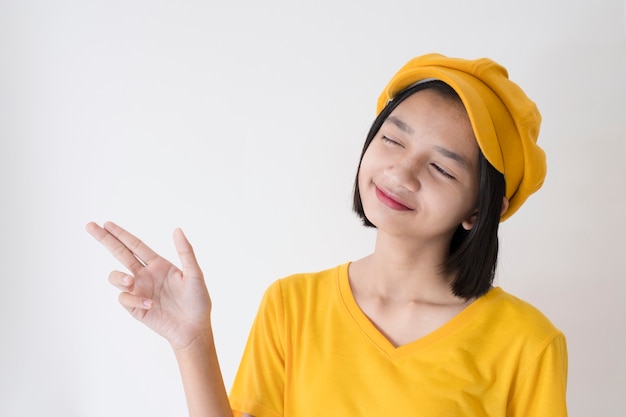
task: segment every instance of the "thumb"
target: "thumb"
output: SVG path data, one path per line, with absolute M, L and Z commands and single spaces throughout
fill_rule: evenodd
M 202 272 L 198 264 L 195 254 L 191 245 L 181 229 L 175 229 L 173 239 L 182 267 L 184 277 L 202 277 Z

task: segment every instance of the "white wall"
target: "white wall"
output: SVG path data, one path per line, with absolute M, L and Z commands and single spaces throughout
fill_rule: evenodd
M 410 57 L 431 51 L 471 58 L 487 56 L 501 62 L 539 105 L 545 119 L 540 140 L 550 159 L 546 184 L 502 229 L 502 261 L 497 284 L 538 306 L 567 334 L 570 352 L 570 416 L 625 416 L 626 393 L 624 272 L 626 120 L 626 42 L 625 3 L 621 0 L 438 1 L 370 1 L 319 0 L 305 4 L 284 0 L 226 2 L 208 1 L 48 1 L 0 0 L 0 279 L 0 416 L 161 416 L 185 414 L 185 403 L 173 357 L 166 343 L 129 317 L 116 301 L 117 291 L 106 282 L 109 270 L 121 267 L 83 231 L 86 222 L 113 220 L 130 229 L 167 257 L 175 259 L 171 231 L 182 225 L 197 250 L 212 293 L 218 348 L 227 384 L 231 382 L 262 291 L 272 280 L 290 273 L 325 268 L 369 253 L 373 234 L 362 229 L 350 210 L 352 180 L 364 136 L 372 119 L 376 98 L 390 76 Z

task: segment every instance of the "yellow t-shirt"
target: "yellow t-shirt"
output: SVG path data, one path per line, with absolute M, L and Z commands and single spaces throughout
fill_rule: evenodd
M 322 417 L 335 416 L 350 417 L 385 416 L 469 417 L 478 416 L 559 417 L 567 415 L 565 397 L 567 373 L 567 355 L 565 337 L 537 309 L 497 288 L 493 288 L 447 323 L 427 336 L 406 345 L 394 347 L 365 316 L 353 298 L 348 279 L 348 264 L 313 274 L 299 274 L 276 281 L 266 290 L 230 394 L 231 404 L 236 416 L 244 412 L 257 417 Z

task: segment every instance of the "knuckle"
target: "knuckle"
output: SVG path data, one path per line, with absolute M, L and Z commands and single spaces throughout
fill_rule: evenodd
M 132 252 L 136 252 L 143 244 L 143 243 L 140 239 L 136 238 L 134 239 L 133 239 L 129 242 L 128 247 Z
M 119 258 L 125 254 L 127 249 L 126 247 L 120 245 L 115 247 L 112 250 L 113 255 L 117 258 Z

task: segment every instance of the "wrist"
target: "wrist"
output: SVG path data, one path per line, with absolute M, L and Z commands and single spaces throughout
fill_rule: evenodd
M 183 381 L 190 416 L 226 416 L 233 417 L 223 380 L 215 347 L 212 329 L 209 323 L 184 345 L 178 346 L 172 345 Z
M 170 345 L 174 352 L 177 356 L 182 355 L 190 354 L 197 351 L 206 351 L 207 347 L 214 346 L 214 341 L 212 327 L 209 319 L 205 324 L 199 325 L 197 329 L 192 330 L 188 333 L 187 337 L 173 340 L 170 340 Z

